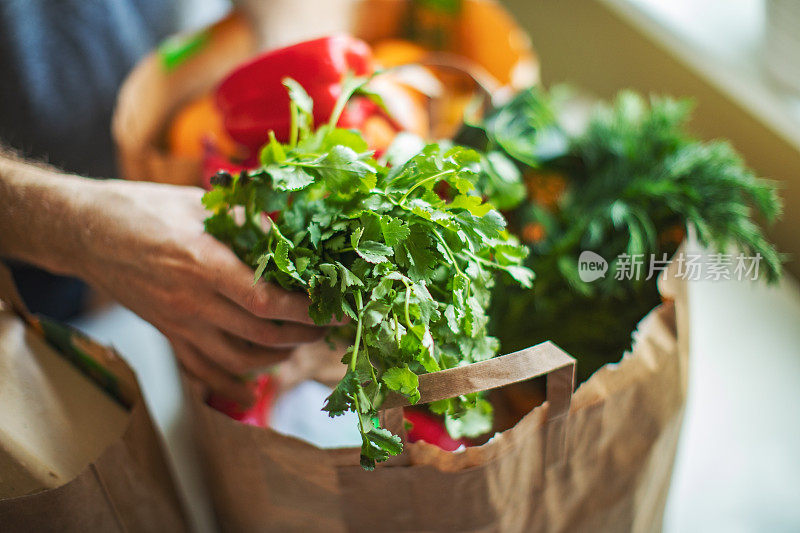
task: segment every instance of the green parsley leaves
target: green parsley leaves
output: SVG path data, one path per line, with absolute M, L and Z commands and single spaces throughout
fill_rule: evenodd
M 528 252 L 506 231 L 504 218 L 474 190 L 485 158 L 471 149 L 430 144 L 400 161 L 377 160 L 358 132 L 335 128 L 336 119 L 312 132 L 312 103 L 298 83 L 286 79 L 292 100 L 292 131 L 289 144 L 281 144 L 273 137 L 260 153 L 261 168 L 222 180 L 204 197 L 204 204 L 212 213 L 206 222 L 206 230 L 228 245 L 263 278 L 289 289 L 306 291 L 312 300 L 310 315 L 319 324 L 348 317 L 352 324 L 344 326 L 354 342 L 342 358 L 348 370 L 323 407 L 333 417 L 350 410 L 358 415 L 362 439 L 361 464 L 366 470 L 402 451 L 401 439 L 374 423 L 387 392 L 395 391 L 414 403 L 420 399 L 417 375 L 491 358 L 497 354 L 499 343 L 487 334 L 487 310 L 495 272 L 505 272 L 512 281 L 529 288 L 534 274 L 521 264 Z M 449 400 L 438 409 L 458 434 L 475 435 L 491 428 L 491 405 L 474 395 Z M 363 80 L 349 81 L 343 99 L 358 91 Z

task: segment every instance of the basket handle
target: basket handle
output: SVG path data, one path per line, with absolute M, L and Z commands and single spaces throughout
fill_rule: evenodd
M 546 398 L 548 405 L 548 424 L 546 450 L 546 464 L 550 465 L 562 459 L 566 442 L 566 416 L 569 411 L 574 385 L 575 359 L 551 342 L 547 341 L 520 351 L 471 364 L 419 376 L 420 405 L 457 396 L 494 389 L 546 375 Z M 384 427 L 405 438 L 402 414 L 402 407 L 411 405 L 405 397 L 396 393 L 390 393 L 382 405 L 382 420 Z
M 430 52 L 419 60 L 411 63 L 400 64 L 393 68 L 400 70 L 410 67 L 416 66 L 436 68 L 456 72 L 470 78 L 488 102 L 492 101 L 493 96 L 500 87 L 501 83 L 496 78 L 480 65 L 473 61 L 453 53 L 445 52 Z

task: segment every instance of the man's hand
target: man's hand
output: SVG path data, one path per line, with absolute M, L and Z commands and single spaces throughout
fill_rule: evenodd
M 98 184 L 84 207 L 81 270 L 83 277 L 153 324 L 171 340 L 177 357 L 187 371 L 221 393 L 246 403 L 249 399 L 238 376 L 281 362 L 297 345 L 318 340 L 324 336 L 325 330 L 314 326 L 308 313 L 309 299 L 301 293 L 291 292 L 261 281 L 254 285 L 252 269 L 244 264 L 224 245 L 204 232 L 203 220 L 207 215 L 201 204 L 202 191 L 198 188 L 110 181 Z
M 9 229 L 5 236 L 0 236 L 0 252 L 63 273 L 83 278 L 147 320 L 168 337 L 183 368 L 217 392 L 246 404 L 253 398 L 240 377 L 251 371 L 273 365 L 286 358 L 294 347 L 323 338 L 325 330 L 314 325 L 308 314 L 309 299 L 301 293 L 291 292 L 261 281 L 254 285 L 253 272 L 225 246 L 203 232 L 203 220 L 207 215 L 201 204 L 202 189 L 111 180 L 96 181 L 64 176 L 44 176 L 34 181 L 14 172 L 4 174 L 0 165 L 0 193 L 8 192 L 12 198 L 6 206 L 0 198 L 0 230 Z

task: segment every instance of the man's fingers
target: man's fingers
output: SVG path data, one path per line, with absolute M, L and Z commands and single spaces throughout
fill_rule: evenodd
M 191 345 L 185 341 L 173 340 L 172 343 L 175 355 L 183 368 L 193 377 L 203 382 L 214 392 L 220 394 L 245 406 L 253 405 L 254 397 L 253 393 L 244 381 L 239 380 L 208 361 Z
M 234 253 L 222 244 L 208 236 L 214 243 L 207 243 L 208 249 L 204 263 L 210 274 L 211 280 L 218 292 L 257 317 L 288 321 L 311 325 L 315 325 L 308 312 L 311 301 L 307 295 L 297 291 L 288 291 L 276 285 L 260 280 L 253 284 L 254 274 L 252 269 L 240 261 Z
M 287 358 L 291 354 L 291 349 L 268 349 L 232 336 L 220 330 L 210 328 L 200 329 L 184 335 L 191 338 L 191 342 L 198 348 L 207 359 L 234 376 L 241 376 L 257 370 L 262 370 L 278 364 Z
M 244 308 L 259 317 L 311 325 L 317 325 L 308 313 L 311 302 L 307 295 L 298 291 L 288 291 L 274 284 L 259 280 L 255 286 L 251 285 L 251 292 L 244 299 Z M 341 320 L 334 317 L 327 325 L 333 326 L 347 324 L 350 320 L 344 316 Z
M 257 317 L 231 302 L 223 296 L 219 296 L 217 302 L 210 306 L 204 307 L 202 318 L 217 325 L 224 330 L 233 335 L 242 339 L 265 347 L 280 348 L 294 347 L 303 344 L 317 341 L 324 337 L 326 333 L 325 328 L 291 322 L 287 322 L 279 325 L 270 320 Z
M 261 318 L 282 320 L 311 325 L 315 324 L 309 313 L 310 300 L 306 294 L 298 291 L 288 291 L 276 285 L 260 280 L 253 285 L 252 280 L 252 271 L 244 284 L 237 286 L 230 282 L 230 291 L 222 293 L 250 313 Z
M 308 313 L 308 309 L 311 303 L 307 295 L 299 292 L 290 292 L 261 280 L 254 284 L 254 273 L 248 266 L 241 262 L 235 254 L 220 243 L 216 243 L 219 249 L 213 252 L 214 259 L 209 266 L 213 269 L 215 286 L 219 292 L 255 316 L 263 318 L 276 319 L 315 325 Z

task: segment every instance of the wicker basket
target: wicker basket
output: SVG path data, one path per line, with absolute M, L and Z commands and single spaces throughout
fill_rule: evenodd
M 187 42 L 194 43 L 193 53 L 177 65 L 167 64 L 159 51 L 150 54 L 133 70 L 125 81 L 119 94 L 112 126 L 122 176 L 128 179 L 163 182 L 184 185 L 200 184 L 201 160 L 174 156 L 165 151 L 164 133 L 176 111 L 193 98 L 211 90 L 224 75 L 257 52 L 259 45 L 253 29 L 240 14 L 232 14 L 218 23 L 197 33 L 181 37 Z M 519 88 L 538 82 L 538 62 L 526 35 L 500 6 L 488 0 L 466 0 L 458 15 L 453 16 L 452 38 L 445 51 L 454 52 L 480 67 L 503 85 Z M 356 0 L 348 17 L 351 27 L 343 29 L 371 43 L 402 34 L 410 2 L 403 0 Z

